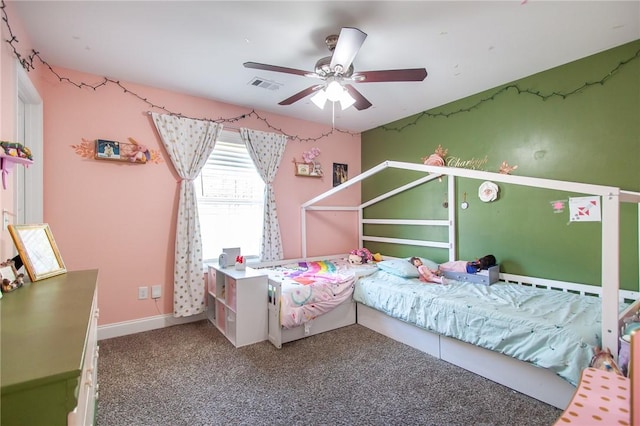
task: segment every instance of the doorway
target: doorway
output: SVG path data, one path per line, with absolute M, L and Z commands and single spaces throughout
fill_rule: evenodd
M 42 99 L 18 60 L 16 60 L 16 70 L 17 92 L 16 96 L 17 142 L 21 143 L 30 148 L 35 162 L 28 167 L 17 167 L 14 182 L 14 196 L 15 216 L 11 222 L 18 224 L 33 223 L 43 223 L 43 194 L 44 190 L 43 169 L 43 104 Z

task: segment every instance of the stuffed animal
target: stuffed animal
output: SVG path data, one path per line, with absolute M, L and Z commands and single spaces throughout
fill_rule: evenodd
M 131 162 L 146 163 L 150 158 L 150 153 L 147 147 L 139 143 L 133 138 L 128 138 L 129 142 L 133 145 L 129 158 L 130 163 Z
M 132 150 L 131 156 L 130 156 L 129 160 L 132 162 L 137 162 L 146 163 L 148 150 L 144 145 L 135 145 Z
M 609 371 L 621 376 L 625 376 L 624 375 L 616 363 L 611 352 L 609 348 L 603 349 L 599 347 L 595 347 L 593 350 L 594 354 L 589 365 L 590 367 L 606 371 Z
M 369 250 L 365 248 L 360 248 L 362 249 L 358 249 L 352 250 L 349 254 L 349 262 L 353 264 L 365 264 L 369 262 L 373 261 L 373 256 Z M 359 261 L 355 258 L 360 258 L 360 261 Z

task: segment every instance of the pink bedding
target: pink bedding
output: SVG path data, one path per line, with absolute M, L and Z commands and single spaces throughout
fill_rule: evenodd
M 367 275 L 376 271 L 377 267 L 373 264 L 361 265 L 352 265 L 346 260 L 329 260 L 302 262 L 280 266 L 268 269 L 270 279 L 282 283 L 282 293 L 280 303 L 280 314 L 282 327 L 292 328 L 303 324 L 331 310 L 345 301 L 351 298 L 356 278 L 363 275 Z

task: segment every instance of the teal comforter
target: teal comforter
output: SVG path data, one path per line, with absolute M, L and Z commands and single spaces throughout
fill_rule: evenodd
M 535 365 L 555 371 L 558 375 L 574 385 L 578 384 L 582 370 L 588 366 L 593 354 L 593 348 L 601 343 L 601 300 L 596 297 L 582 296 L 566 292 L 538 289 L 500 282 L 489 286 L 451 281 L 449 285 L 426 284 L 416 279 L 406 279 L 381 271 L 357 280 L 354 292 L 354 300 L 396 318 L 428 330 L 498 352 Z

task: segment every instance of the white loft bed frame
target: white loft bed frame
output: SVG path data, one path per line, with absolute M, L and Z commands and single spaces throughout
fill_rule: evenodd
M 610 348 L 617 355 L 621 319 L 640 309 L 640 292 L 619 290 L 619 275 L 620 202 L 640 203 L 640 193 L 626 191 L 615 187 L 510 175 L 465 169 L 433 166 L 393 161 L 385 161 L 340 185 L 308 201 L 301 206 L 302 256 L 306 257 L 306 212 L 332 210 L 357 211 L 359 215 L 359 247 L 366 241 L 371 241 L 448 249 L 450 260 L 456 260 L 457 251 L 455 243 L 456 224 L 455 209 L 449 209 L 447 220 L 364 219 L 363 214 L 364 208 L 404 191 L 446 175 L 454 177 L 448 180 L 449 206 L 455 206 L 455 177 L 467 178 L 571 192 L 602 197 L 602 264 L 611 266 L 602 269 L 601 287 L 502 273 L 501 280 L 532 286 L 601 296 L 602 306 L 602 346 Z M 501 354 L 447 337 L 436 334 L 392 318 L 358 303 L 357 310 L 357 322 L 378 332 L 547 403 L 565 409 L 576 388 L 552 372 Z M 424 176 L 357 206 L 315 206 L 318 202 L 387 168 L 392 168 L 424 172 Z M 386 224 L 428 226 L 449 226 L 449 242 L 426 241 L 368 236 L 363 234 L 363 224 Z M 618 302 L 623 299 L 637 301 L 620 315 L 618 311 Z

